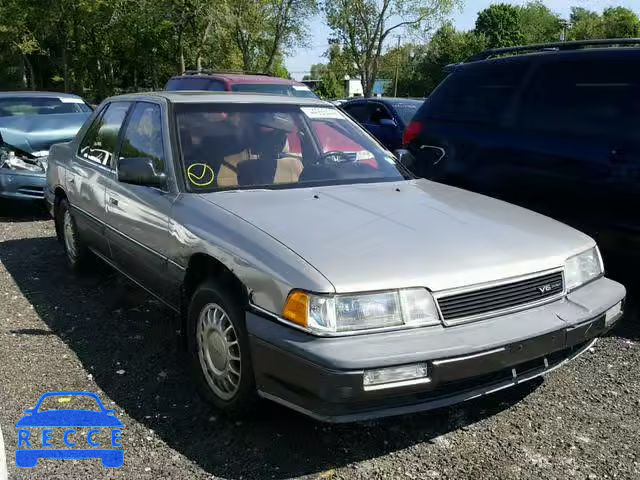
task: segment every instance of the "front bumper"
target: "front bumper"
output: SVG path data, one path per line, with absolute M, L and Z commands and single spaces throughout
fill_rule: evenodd
M 44 197 L 44 191 L 46 184 L 46 177 L 45 173 L 40 173 L 24 172 L 11 170 L 4 168 L 0 168 L 0 198 L 23 200 L 42 200 Z
M 623 286 L 609 279 L 601 278 L 552 303 L 511 314 L 454 327 L 437 327 L 334 338 L 319 338 L 266 319 L 250 312 L 246 314 L 256 382 L 260 395 L 323 421 L 348 422 L 428 410 L 464 401 L 527 381 L 549 372 L 585 351 L 622 316 L 622 312 L 605 324 L 605 311 L 624 300 L 626 292 Z M 415 362 L 428 362 L 430 371 L 430 383 L 366 392 L 363 387 L 363 372 L 368 369 L 409 364 Z

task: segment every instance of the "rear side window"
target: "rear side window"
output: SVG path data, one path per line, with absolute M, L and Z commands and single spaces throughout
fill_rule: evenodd
M 426 102 L 426 116 L 433 118 L 456 122 L 486 124 L 500 124 L 505 117 L 518 90 L 523 77 L 527 69 L 527 64 L 519 62 L 506 62 L 498 63 L 488 62 L 482 64 L 464 67 L 448 76 Z
M 524 95 L 519 112 L 519 126 L 525 129 L 583 135 L 593 135 L 630 136 L 640 138 L 637 125 L 640 114 L 640 74 L 636 68 L 630 68 L 629 59 L 615 58 L 609 59 L 591 59 L 587 61 L 580 60 L 544 63 L 540 65 Z
M 113 167 L 112 159 L 115 149 L 120 129 L 125 118 L 131 102 L 113 102 L 107 106 L 102 116 L 95 120 L 90 127 L 82 141 L 79 151 L 79 155 L 83 158 L 110 168 Z
M 177 78 L 173 78 L 169 80 L 165 88 L 166 90 L 173 91 L 198 90 L 199 91 L 226 91 L 226 86 L 222 81 L 205 77 L 181 77 Z

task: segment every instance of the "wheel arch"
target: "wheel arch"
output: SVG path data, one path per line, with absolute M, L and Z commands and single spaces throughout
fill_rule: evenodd
M 196 289 L 202 282 L 209 278 L 219 281 L 223 285 L 240 301 L 243 307 L 247 306 L 249 302 L 249 290 L 236 274 L 221 261 L 207 253 L 193 253 L 189 259 L 182 285 L 183 308 L 185 312 L 188 304 L 189 300 Z

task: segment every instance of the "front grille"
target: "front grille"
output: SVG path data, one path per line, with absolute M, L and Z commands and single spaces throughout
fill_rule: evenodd
M 482 289 L 444 296 L 437 300 L 444 320 L 460 320 L 469 317 L 488 314 L 493 312 L 537 302 L 544 299 L 558 295 L 564 291 L 564 286 L 562 272 L 558 271 L 532 278 Z

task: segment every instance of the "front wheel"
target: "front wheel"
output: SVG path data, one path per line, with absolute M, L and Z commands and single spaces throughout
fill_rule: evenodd
M 257 397 L 248 339 L 241 302 L 233 294 L 213 280 L 209 280 L 198 286 L 191 299 L 188 314 L 188 340 L 192 371 L 201 394 L 206 400 L 225 413 L 233 415 L 241 415 L 249 412 L 256 401 Z

